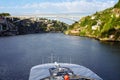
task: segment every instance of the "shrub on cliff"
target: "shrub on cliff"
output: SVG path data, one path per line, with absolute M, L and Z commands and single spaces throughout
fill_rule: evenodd
M 118 2 L 114 7 L 115 8 L 120 8 L 120 0 Z
M 8 13 L 0 13 L 0 16 L 10 16 L 10 14 Z

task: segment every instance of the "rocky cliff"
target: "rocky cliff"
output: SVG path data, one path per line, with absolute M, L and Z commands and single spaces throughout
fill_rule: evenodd
M 117 4 L 113 7 L 107 9 L 103 11 L 97 12 L 95 14 L 88 16 L 82 18 L 82 19 L 75 23 L 71 25 L 69 29 L 65 32 L 67 34 L 80 36 L 84 36 L 91 37 L 104 41 L 120 41 L 120 0 L 119 0 Z

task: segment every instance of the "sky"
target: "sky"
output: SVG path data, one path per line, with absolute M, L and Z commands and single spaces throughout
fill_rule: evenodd
M 7 12 L 11 14 L 12 15 L 16 15 L 31 14 L 42 14 L 40 13 L 44 14 L 43 13 L 47 14 L 51 13 L 55 14 L 66 13 L 87 13 L 85 14 L 89 13 L 87 14 L 91 13 L 95 13 L 96 11 L 100 11 L 113 6 L 119 1 L 117 0 L 1 0 L 0 3 L 0 13 L 5 12 Z

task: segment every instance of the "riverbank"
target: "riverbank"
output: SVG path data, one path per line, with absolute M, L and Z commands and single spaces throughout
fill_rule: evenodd
M 55 20 L 51 20 L 43 18 L 39 18 L 39 20 L 34 20 L 34 18 L 29 19 L 17 18 L 5 17 L 1 17 L 0 20 L 0 36 L 9 36 L 20 35 L 31 34 L 40 33 L 55 32 L 62 32 L 67 29 L 68 25 L 68 24 Z
M 105 38 L 95 36 L 91 35 L 80 35 L 79 32 L 74 33 L 65 31 L 64 34 L 74 36 L 86 37 L 91 38 L 98 40 L 102 42 L 120 42 L 120 38 L 116 39 L 112 36 L 114 35 L 111 35 L 108 39 L 107 37 Z
M 77 22 L 76 22 L 69 27 L 70 28 L 66 30 L 65 33 L 66 34 L 78 36 L 84 36 L 94 38 L 99 40 L 102 41 L 115 42 L 113 41 L 117 42 L 120 42 L 120 6 L 117 6 L 120 4 L 120 0 L 119 1 L 114 7 L 113 7 L 103 10 L 104 11 L 97 12 L 91 15 L 87 15 L 89 16 L 84 17 Z

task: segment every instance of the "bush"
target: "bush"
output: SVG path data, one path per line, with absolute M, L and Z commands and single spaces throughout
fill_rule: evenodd
M 114 17 L 110 19 L 109 20 L 106 24 L 105 22 L 105 25 L 103 26 L 103 30 L 102 28 L 101 33 L 107 32 L 108 31 L 114 27 L 115 18 Z
M 0 13 L 0 16 L 10 16 L 10 14 L 8 13 Z
M 118 2 L 114 7 L 115 8 L 120 8 L 120 0 Z
M 85 36 L 86 35 L 86 31 L 80 31 L 80 36 Z

